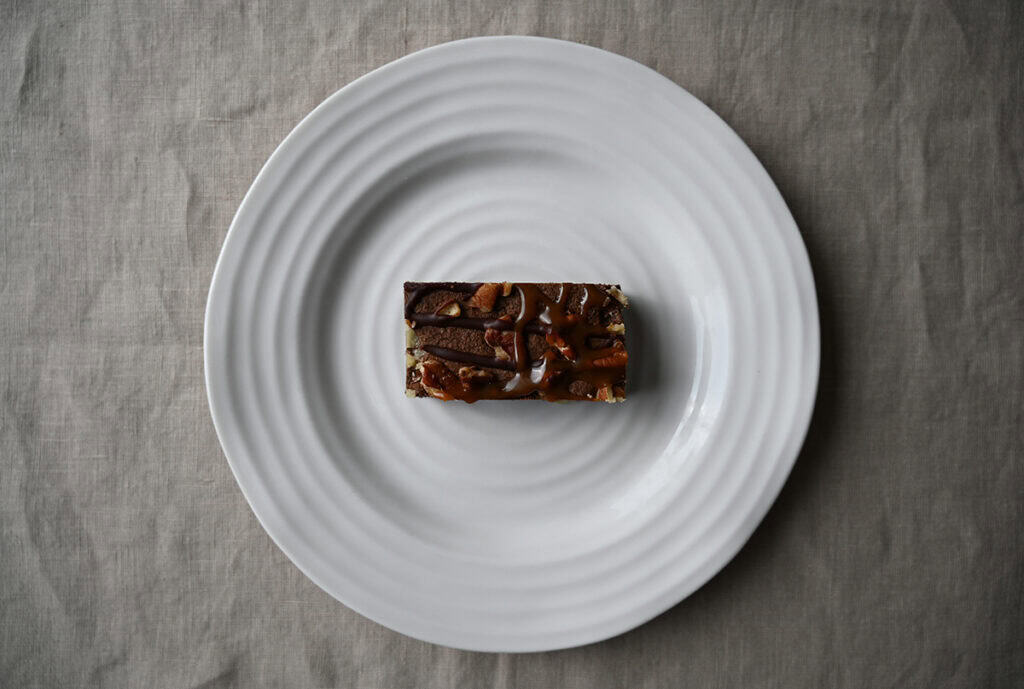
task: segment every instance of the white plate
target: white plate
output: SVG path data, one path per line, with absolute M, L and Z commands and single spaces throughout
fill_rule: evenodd
M 493 37 L 447 43 L 407 56 L 347 85 L 306 117 L 274 152 L 237 211 L 215 271 L 206 316 L 205 350 L 208 393 L 217 432 L 238 482 L 266 531 L 301 570 L 339 601 L 383 625 L 420 639 L 470 650 L 528 651 L 580 645 L 624 632 L 672 606 L 706 582 L 747 540 L 779 491 L 806 432 L 816 387 L 819 353 L 817 312 L 810 266 L 793 219 L 763 167 L 726 124 L 686 91 L 634 61 L 583 45 L 539 38 Z M 632 300 L 627 336 L 631 354 L 629 400 L 624 404 L 516 402 L 446 403 L 405 398 L 401 284 L 405 280 L 618 281 Z

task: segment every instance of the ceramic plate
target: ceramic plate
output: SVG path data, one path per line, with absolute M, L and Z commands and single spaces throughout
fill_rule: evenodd
M 265 164 L 234 218 L 213 278 L 205 323 L 206 380 L 215 426 L 237 481 L 267 533 L 307 576 L 351 609 L 404 634 L 453 647 L 494 651 L 543 650 L 589 643 L 626 631 L 677 603 L 713 576 L 747 540 L 782 487 L 805 434 L 816 388 L 820 339 L 814 289 L 805 247 L 781 196 L 756 158 L 722 120 L 686 91 L 638 63 L 598 49 L 548 39 L 496 36 L 455 42 L 423 50 L 374 71 L 332 95 L 296 127 Z M 406 280 L 578 281 L 620 283 L 632 302 L 628 315 L 629 399 L 624 404 L 517 402 L 446 403 L 405 397 L 401 283 Z

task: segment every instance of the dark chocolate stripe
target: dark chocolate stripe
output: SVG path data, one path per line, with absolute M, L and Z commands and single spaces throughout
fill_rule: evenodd
M 422 347 L 423 350 L 435 356 L 452 361 L 505 370 L 512 371 L 516 370 L 514 362 L 460 351 L 432 345 L 427 345 Z
M 415 311 L 415 307 L 426 294 L 439 289 L 446 289 L 450 291 L 474 293 L 479 287 L 481 283 L 450 283 L 405 283 L 405 290 L 412 290 L 405 304 L 406 319 L 410 317 Z
M 505 320 L 490 318 L 457 317 L 426 313 L 407 314 L 407 319 L 418 325 L 442 327 L 449 327 L 480 330 L 494 329 L 500 331 L 510 331 L 514 329 L 514 323 Z M 541 324 L 534 323 L 527 325 L 524 329 L 527 333 L 538 334 L 546 334 L 551 329 Z

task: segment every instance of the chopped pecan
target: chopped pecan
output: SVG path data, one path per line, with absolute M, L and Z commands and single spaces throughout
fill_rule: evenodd
M 502 289 L 502 285 L 495 283 L 483 283 L 466 303 L 470 306 L 477 308 L 484 312 L 491 312 L 498 296 Z
M 556 332 L 549 332 L 545 337 L 546 341 L 560 352 L 567 360 L 574 360 L 576 356 L 575 352 L 571 346 Z
M 453 372 L 440 362 L 430 360 L 422 362 L 416 366 L 421 375 L 421 384 L 425 391 L 435 398 L 446 401 L 455 399 L 455 395 L 461 388 L 461 383 Z
M 488 382 L 492 379 L 492 375 L 488 372 L 474 367 L 465 366 L 459 368 L 457 372 L 458 377 L 463 383 L 468 385 L 479 384 L 484 384 Z
M 607 291 L 614 298 L 618 301 L 624 306 L 629 306 L 629 301 L 625 294 L 616 286 L 610 286 Z
M 487 344 L 494 348 L 496 358 L 504 360 L 512 359 L 514 351 L 514 333 L 509 331 L 500 331 L 493 329 L 486 329 L 484 335 L 484 339 Z
M 504 332 L 494 329 L 489 328 L 485 330 L 484 337 L 485 342 L 492 347 L 496 347 L 506 343 L 505 336 L 509 336 L 507 342 L 511 343 L 513 335 L 511 332 Z
M 456 300 L 452 299 L 447 301 L 443 304 L 435 311 L 435 315 L 442 315 L 454 317 L 458 317 L 461 313 L 461 308 L 459 304 Z

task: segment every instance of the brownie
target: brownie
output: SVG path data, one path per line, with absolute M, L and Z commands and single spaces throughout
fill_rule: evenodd
M 406 395 L 472 402 L 485 399 L 540 399 L 548 401 L 584 400 L 614 402 L 624 401 L 627 355 L 622 314 L 628 303 L 618 285 L 574 283 L 524 283 L 406 282 L 404 288 L 406 335 Z

